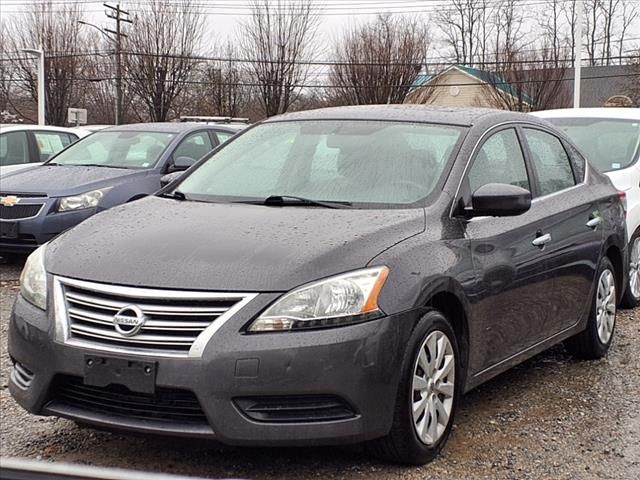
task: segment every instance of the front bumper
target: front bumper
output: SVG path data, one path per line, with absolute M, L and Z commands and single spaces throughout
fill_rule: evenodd
M 106 355 L 93 349 L 63 344 L 55 340 L 53 319 L 18 296 L 11 316 L 9 334 L 9 352 L 12 359 L 34 374 L 27 387 L 12 379 L 9 390 L 19 404 L 30 412 L 41 415 L 55 415 L 112 429 L 185 436 L 205 436 L 232 445 L 324 445 L 360 442 L 386 435 L 391 427 L 404 344 L 418 313 L 412 312 L 347 327 L 309 332 L 245 335 L 238 330 L 256 311 L 241 311 L 211 338 L 201 358 L 172 358 L 117 355 L 137 361 L 157 362 L 156 388 L 172 388 L 194 393 L 206 418 L 205 423 L 198 425 L 136 418 L 134 414 L 111 415 L 63 404 L 55 400 L 53 386 L 61 375 L 75 377 L 81 384 L 87 355 Z M 352 407 L 354 415 L 346 419 L 318 421 L 255 421 L 238 407 L 237 398 L 279 398 L 319 395 L 339 398 Z
M 13 220 L 0 220 L 3 222 L 17 222 L 18 238 L 0 238 L 0 253 L 26 253 L 31 251 L 50 240 L 57 235 L 66 230 L 75 226 L 86 219 L 98 212 L 98 208 L 89 208 L 75 211 L 61 212 L 55 212 L 57 199 L 47 199 L 47 201 L 38 215 L 32 218 Z

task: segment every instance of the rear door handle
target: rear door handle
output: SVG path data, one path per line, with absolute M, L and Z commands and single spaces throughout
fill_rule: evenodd
M 586 225 L 588 228 L 595 229 L 600 225 L 602 224 L 602 218 L 598 216 L 591 219 L 586 223 Z
M 547 233 L 548 234 L 541 235 L 537 237 L 532 241 L 532 245 L 539 247 L 544 247 L 547 243 L 551 242 L 552 238 L 551 234 Z

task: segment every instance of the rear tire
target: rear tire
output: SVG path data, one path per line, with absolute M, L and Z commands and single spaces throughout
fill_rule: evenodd
M 634 308 L 640 304 L 640 230 L 637 230 L 633 235 L 629 243 L 629 261 L 630 265 L 629 270 L 629 274 L 627 278 L 625 292 L 622 298 L 621 307 L 630 309 Z
M 583 332 L 565 341 L 565 346 L 570 353 L 580 358 L 589 359 L 596 359 L 604 357 L 608 351 L 614 336 L 616 315 L 617 295 L 615 276 L 615 271 L 610 260 L 605 257 L 601 263 L 596 276 L 597 282 L 591 303 L 591 308 L 586 328 Z
M 420 319 L 409 339 L 401 370 L 401 379 L 398 390 L 392 427 L 388 435 L 372 442 L 368 446 L 369 452 L 390 462 L 411 465 L 421 465 L 434 459 L 446 443 L 451 430 L 462 384 L 460 354 L 454 331 L 446 317 L 437 310 L 431 310 Z

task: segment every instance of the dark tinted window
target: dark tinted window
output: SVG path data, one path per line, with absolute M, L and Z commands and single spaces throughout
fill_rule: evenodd
M 27 134 L 23 131 L 12 132 L 4 133 L 0 135 L 0 166 L 13 165 L 28 163 L 30 162 L 27 138 Z
M 505 129 L 494 134 L 486 140 L 478 152 L 468 176 L 469 186 L 472 193 L 482 186 L 491 183 L 503 183 L 517 186 L 531 190 L 526 168 L 524 157 L 518 138 L 514 129 Z
M 523 129 L 536 170 L 540 185 L 541 195 L 546 195 L 574 186 L 576 183 L 569 158 L 560 140 L 556 137 L 540 130 L 526 128 Z

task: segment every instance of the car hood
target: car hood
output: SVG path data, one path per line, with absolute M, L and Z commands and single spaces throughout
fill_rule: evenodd
M 255 205 L 184 202 L 156 197 L 150 197 L 108 210 L 92 217 L 49 243 L 46 254 L 46 268 L 51 273 L 78 279 L 124 285 L 162 288 L 231 291 L 285 291 L 313 280 L 363 267 L 380 252 L 409 237 L 424 231 L 425 219 L 423 209 L 399 210 L 328 209 L 312 207 L 270 207 Z
M 74 166 L 51 166 L 44 165 L 11 174 L 3 178 L 1 187 L 2 193 L 44 193 L 51 197 L 74 195 L 113 184 L 115 179 L 119 180 L 131 176 L 146 175 L 147 171 L 110 168 L 104 167 Z

